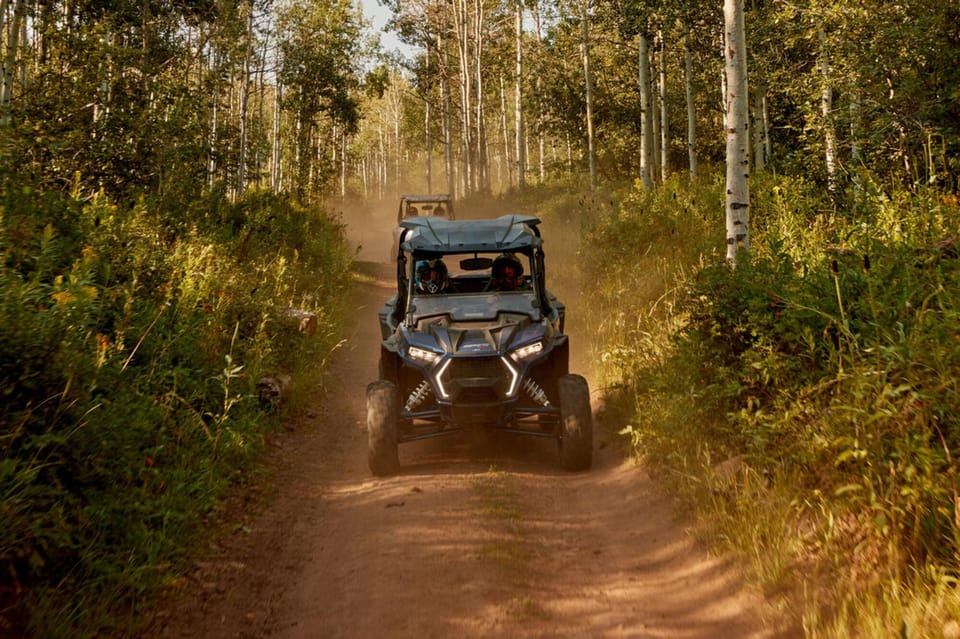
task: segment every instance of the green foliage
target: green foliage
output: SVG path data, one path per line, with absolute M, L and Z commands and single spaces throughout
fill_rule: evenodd
M 9 621 L 40 636 L 91 636 L 121 608 L 136 610 L 141 593 L 159 584 L 163 567 L 182 558 L 189 535 L 238 473 L 257 455 L 276 418 L 257 404 L 256 383 L 264 374 L 292 373 L 303 379 L 316 379 L 316 367 L 336 345 L 349 258 L 339 221 L 278 196 L 254 193 L 234 204 L 213 198 L 184 205 L 183 215 L 160 215 L 151 201 L 123 207 L 101 194 L 85 203 L 23 188 L 6 190 L 0 210 L 0 446 L 0 590 L 15 596 L 3 604 Z M 318 333 L 307 338 L 283 325 L 282 312 L 291 306 L 317 314 Z M 65 223 L 56 224 L 56 211 L 70 211 Z
M 638 452 L 714 517 L 720 536 L 750 556 L 769 586 L 789 588 L 811 573 L 818 576 L 805 593 L 810 610 L 846 609 L 870 598 L 894 581 L 905 588 L 897 606 L 871 614 L 903 614 L 936 585 L 922 576 L 960 571 L 960 526 L 956 517 L 960 446 L 958 288 L 960 211 L 954 198 L 932 190 L 886 193 L 868 183 L 850 198 L 856 208 L 842 215 L 801 179 L 754 176 L 752 253 L 732 270 L 713 249 L 723 243 L 683 207 L 669 207 L 671 184 L 656 193 L 639 195 L 644 216 L 633 214 L 631 200 L 597 224 L 593 244 L 603 249 L 584 260 L 589 273 L 601 273 L 606 264 L 617 263 L 619 274 L 593 292 L 594 304 L 617 309 L 606 322 L 604 364 L 611 388 L 609 402 L 633 408 L 630 424 L 625 430 Z M 836 631 L 838 626 L 818 615 L 817 627 Z M 840 615 L 836 624 L 856 624 L 856 615 Z M 719 190 L 704 199 L 719 211 Z M 675 245 L 673 228 L 684 230 Z

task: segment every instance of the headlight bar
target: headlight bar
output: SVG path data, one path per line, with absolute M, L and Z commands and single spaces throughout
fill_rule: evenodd
M 511 354 L 516 361 L 524 360 L 543 351 L 544 345 L 542 341 L 537 341 L 515 349 Z

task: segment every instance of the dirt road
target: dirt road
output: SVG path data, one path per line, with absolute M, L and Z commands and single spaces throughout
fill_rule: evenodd
M 393 638 L 570 637 L 760 638 L 794 636 L 767 623 L 775 617 L 760 596 L 745 589 L 735 566 L 694 546 L 672 508 L 639 467 L 620 458 L 598 427 L 594 469 L 575 475 L 559 470 L 555 445 L 548 440 L 498 439 L 482 451 L 454 438 L 401 446 L 402 474 L 388 479 L 372 478 L 366 466 L 364 387 L 376 377 L 377 340 L 376 309 L 391 290 L 382 276 L 361 278 L 354 289 L 355 322 L 336 356 L 328 394 L 318 398 L 314 412 L 278 441 L 274 454 L 276 491 L 267 502 L 215 543 L 184 586 L 184 596 L 159 617 L 153 637 Z

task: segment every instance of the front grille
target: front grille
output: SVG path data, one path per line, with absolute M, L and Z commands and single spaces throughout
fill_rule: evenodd
M 477 378 L 498 379 L 503 377 L 506 373 L 503 363 L 499 358 L 487 357 L 473 357 L 471 358 L 454 358 L 445 373 L 445 376 L 452 380 L 467 378 Z
M 451 393 L 453 401 L 460 403 L 487 403 L 500 401 L 506 393 L 509 372 L 499 357 L 472 357 L 468 358 L 454 358 L 444 372 L 443 383 Z
M 500 398 L 492 388 L 462 388 L 456 398 L 459 403 L 476 404 L 485 404 L 498 402 Z

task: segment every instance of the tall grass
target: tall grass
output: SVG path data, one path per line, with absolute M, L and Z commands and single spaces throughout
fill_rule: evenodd
M 318 381 L 318 365 L 336 345 L 349 259 L 340 221 L 273 195 L 253 194 L 235 205 L 214 197 L 176 212 L 158 210 L 147 200 L 123 206 L 98 195 L 88 201 L 10 189 L 0 207 L 0 528 L 0 632 L 23 632 L 39 636 L 90 637 L 116 624 L 129 624 L 143 598 L 182 557 L 197 524 L 260 450 L 277 417 L 259 405 L 255 387 L 263 374 L 292 373 L 303 392 Z M 305 338 L 279 319 L 288 306 L 315 312 L 319 318 L 317 334 Z
M 960 334 L 957 329 L 960 210 L 955 201 L 934 191 L 888 192 L 869 186 L 856 194 L 855 203 L 839 209 L 821 192 L 800 180 L 760 175 L 753 178 L 752 255 L 732 270 L 722 260 L 722 188 L 718 182 L 690 186 L 678 179 L 651 193 L 630 190 L 619 209 L 600 220 L 587 243 L 595 249 L 583 259 L 587 277 L 601 284 L 593 290 L 593 306 L 611 309 L 602 320 L 603 368 L 613 401 L 631 418 L 625 431 L 639 454 L 712 522 L 712 535 L 747 555 L 770 590 L 805 600 L 811 636 L 862 635 L 869 627 L 908 628 L 917 636 L 930 636 L 958 612 L 954 597 L 935 597 L 960 569 L 958 499 Z

